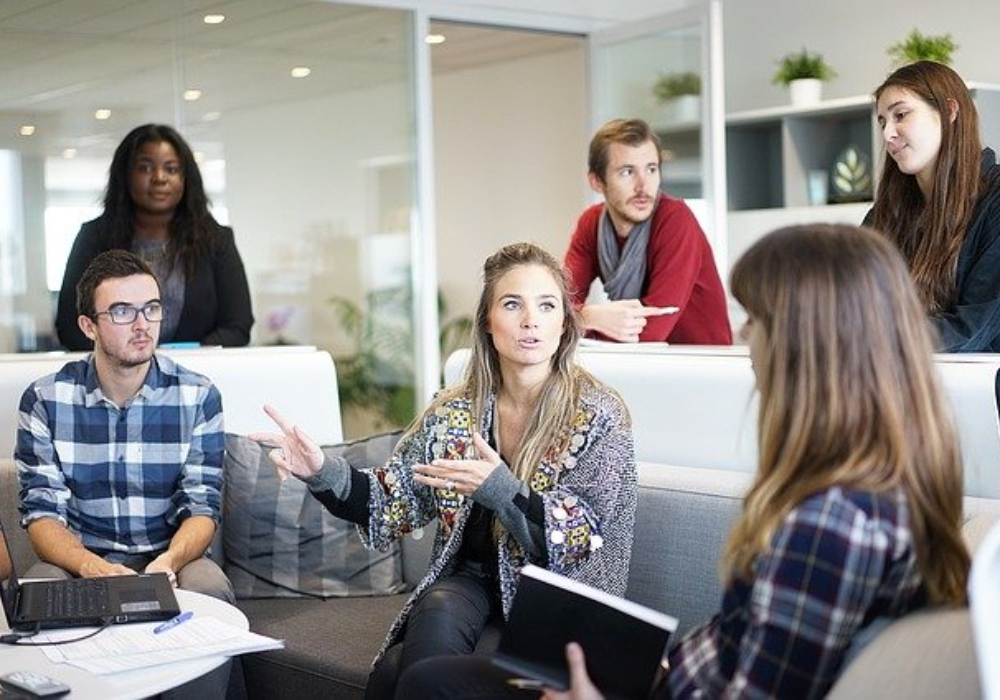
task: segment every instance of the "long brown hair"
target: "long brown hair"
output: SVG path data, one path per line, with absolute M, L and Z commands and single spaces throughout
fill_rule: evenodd
M 762 335 L 764 344 L 754 361 L 760 398 L 758 471 L 723 557 L 723 572 L 728 577 L 750 577 L 753 560 L 765 549 L 784 516 L 806 497 L 836 485 L 881 493 L 900 487 L 906 495 L 918 562 L 932 603 L 964 602 L 969 556 L 961 535 L 962 469 L 957 436 L 933 367 L 931 330 L 903 260 L 890 243 L 870 230 L 844 225 L 811 225 L 779 229 L 760 240 L 735 264 L 731 277 L 732 291 Z
M 925 311 L 933 313 L 950 308 L 955 303 L 957 258 L 978 198 L 984 186 L 980 173 L 981 151 L 978 114 L 965 83 L 956 72 L 944 65 L 930 61 L 919 61 L 896 70 L 873 92 L 876 102 L 889 87 L 904 89 L 925 102 L 940 115 L 941 143 L 936 162 L 932 192 L 926 201 L 914 176 L 902 173 L 892 158 L 885 155 L 874 205 L 873 226 L 887 235 L 903 254 L 919 292 Z M 957 106 L 957 115 L 952 120 L 950 104 Z

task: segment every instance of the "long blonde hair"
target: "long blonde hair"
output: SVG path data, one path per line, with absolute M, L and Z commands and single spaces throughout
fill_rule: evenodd
M 956 433 L 933 367 L 931 330 L 902 257 L 888 241 L 869 230 L 845 225 L 810 225 L 779 229 L 760 240 L 735 264 L 731 277 L 732 291 L 762 335 L 762 349 L 753 358 L 760 398 L 758 471 L 723 556 L 723 574 L 729 578 L 750 578 L 754 559 L 769 546 L 770 539 L 788 512 L 810 495 L 836 485 L 882 493 L 900 486 L 906 495 L 918 562 L 932 603 L 964 602 L 969 556 L 961 535 L 962 467 Z
M 524 438 L 507 457 L 512 461 L 511 472 L 520 479 L 526 479 L 550 449 L 557 445 L 561 437 L 567 435 L 575 416 L 581 386 L 596 383 L 592 376 L 575 363 L 575 352 L 582 333 L 578 314 L 572 305 L 564 272 L 559 264 L 548 252 L 531 243 L 515 243 L 503 247 L 486 260 L 483 270 L 483 285 L 474 320 L 471 354 L 463 382 L 442 392 L 432 404 L 432 409 L 456 398 L 466 397 L 471 400 L 475 427 L 482 425 L 483 414 L 490 399 L 502 386 L 500 359 L 489 332 L 489 313 L 496 296 L 496 288 L 500 279 L 513 268 L 523 266 L 537 266 L 549 271 L 558 287 L 564 314 L 564 327 L 557 350 L 551 360 L 551 373 L 545 382 L 525 430 Z

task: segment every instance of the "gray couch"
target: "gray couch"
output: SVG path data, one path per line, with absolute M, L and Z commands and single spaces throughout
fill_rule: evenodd
M 721 593 L 715 564 L 755 464 L 752 391 L 753 377 L 745 348 L 621 348 L 616 346 L 582 349 L 581 361 L 599 377 L 619 390 L 631 409 L 641 470 L 638 515 L 628 597 L 679 618 L 681 633 L 716 611 Z M 285 639 L 286 649 L 243 657 L 247 691 L 251 698 L 361 698 L 370 663 L 389 625 L 407 596 L 401 594 L 378 597 L 245 599 L 238 602 L 256 632 Z M 329 354 L 310 348 L 240 348 L 177 353 L 177 360 L 211 377 L 224 395 L 227 429 L 237 434 L 270 428 L 259 408 L 265 402 L 274 404 L 323 445 L 342 442 L 336 378 Z M 836 698 L 976 698 L 980 697 L 967 610 L 929 611 L 900 620 L 878 635 L 845 671 L 832 696 Z M 993 356 L 939 357 L 937 362 L 957 416 L 966 464 L 966 536 L 973 545 L 1000 516 L 1000 454 L 995 387 L 1000 358 Z M 13 407 L 30 380 L 57 369 L 68 358 L 43 355 L 0 359 L 0 403 Z M 402 579 L 412 587 L 425 571 L 431 536 L 418 541 L 408 539 L 401 544 Z M 11 461 L 0 461 L 0 504 L 6 523 L 14 525 L 17 491 Z M 0 455 L 11 455 L 16 412 L 0 413 Z M 18 570 L 24 572 L 34 558 L 23 532 L 11 526 Z M 445 376 L 450 384 L 460 375 L 465 358 L 460 351 L 449 360 Z
M 628 597 L 676 616 L 680 622 L 680 633 L 713 613 L 719 603 L 720 588 L 715 563 L 749 477 L 731 472 L 648 464 L 640 466 L 640 496 Z M 361 698 L 369 664 L 406 595 L 329 599 L 267 599 L 239 601 L 254 631 L 286 640 L 286 649 L 243 657 L 246 686 L 250 698 Z M 921 612 L 891 624 L 847 667 L 831 698 L 939 698 L 946 693 L 951 700 L 980 698 L 968 612 L 964 609 Z M 1000 515 L 1000 506 L 995 500 L 966 499 L 967 520 L 966 533 L 973 544 Z M 420 541 L 407 541 L 403 547 L 404 577 L 410 584 L 418 580 L 426 563 L 430 536 Z M 11 462 L 0 462 L 0 505 L 6 522 L 14 524 L 17 489 Z M 17 568 L 23 572 L 34 558 L 21 529 L 10 527 Z

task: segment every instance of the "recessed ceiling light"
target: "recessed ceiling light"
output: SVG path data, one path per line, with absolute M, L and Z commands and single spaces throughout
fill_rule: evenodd
M 311 74 L 311 70 L 309 67 L 301 66 L 296 66 L 291 69 L 291 76 L 294 78 L 303 78 L 307 77 Z
M 221 14 L 208 14 L 204 16 L 203 20 L 205 24 L 214 25 L 220 24 L 225 21 L 225 16 Z
M 68 159 L 75 158 L 77 154 L 77 150 L 74 148 L 65 148 L 62 153 L 63 158 Z
M 106 120 L 110 118 L 111 114 L 111 109 L 97 109 L 94 114 L 95 119 L 100 120 Z
M 20 134 L 23 136 L 31 136 L 35 133 L 36 127 L 33 125 L 27 124 L 20 127 Z
M 183 99 L 186 101 L 194 101 L 199 100 L 202 94 L 201 90 L 195 89 L 188 89 L 183 92 Z
M 442 34 L 428 34 L 425 38 L 425 43 L 433 45 L 443 44 L 446 40 L 446 37 Z

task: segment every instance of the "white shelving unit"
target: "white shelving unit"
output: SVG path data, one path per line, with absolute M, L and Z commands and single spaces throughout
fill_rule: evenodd
M 866 156 L 874 169 L 873 153 L 876 136 L 871 97 L 864 96 L 825 101 L 812 106 L 771 108 L 731 114 L 727 119 L 726 131 L 729 208 L 731 212 L 749 210 L 805 206 L 809 204 L 807 179 L 809 170 L 818 169 L 829 171 L 837 156 L 847 148 L 853 146 Z
M 783 106 L 729 114 L 726 120 L 726 166 L 730 213 L 750 210 L 808 206 L 808 171 L 817 169 L 830 170 L 839 154 L 852 145 L 866 156 L 871 164 L 874 185 L 880 166 L 881 143 L 871 96 L 866 95 L 825 101 L 806 107 Z M 968 83 L 979 114 L 983 144 L 1000 150 L 1000 86 L 977 83 Z M 835 197 L 831 196 L 828 204 L 837 205 Z

